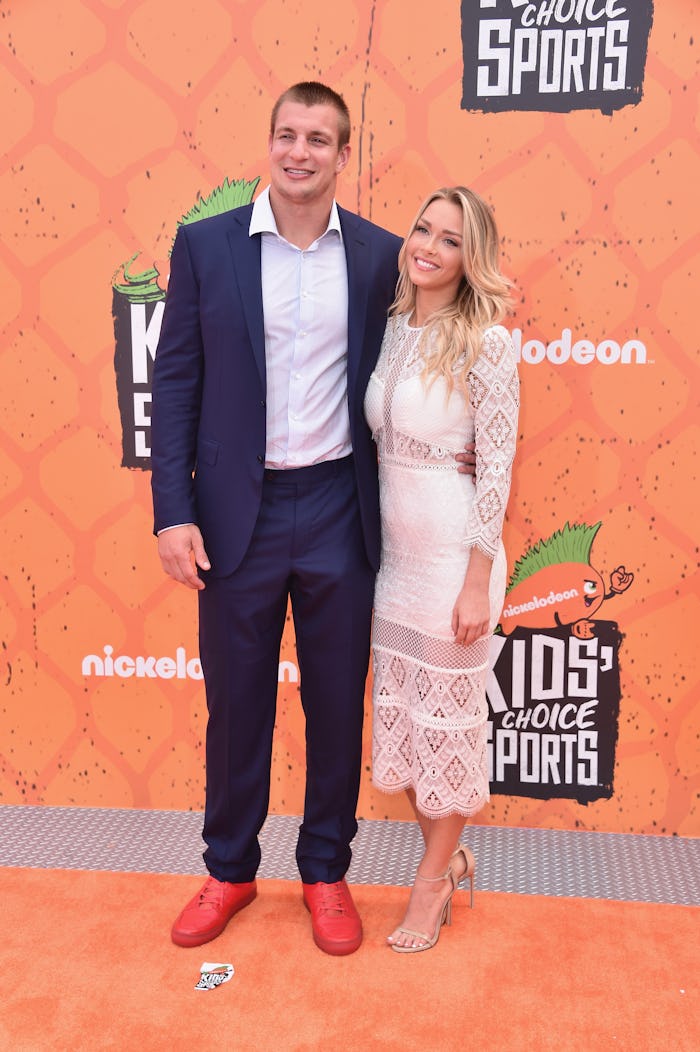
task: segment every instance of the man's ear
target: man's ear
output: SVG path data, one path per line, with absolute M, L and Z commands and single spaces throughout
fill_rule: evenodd
M 350 158 L 351 150 L 350 144 L 348 143 L 339 150 L 336 166 L 336 173 L 339 174 L 347 165 Z

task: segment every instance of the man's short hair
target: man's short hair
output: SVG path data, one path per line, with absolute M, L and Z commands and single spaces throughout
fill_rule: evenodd
M 309 107 L 317 105 L 330 105 L 336 110 L 338 117 L 338 146 L 341 150 L 350 140 L 350 117 L 349 110 L 342 96 L 321 82 L 308 81 L 297 83 L 286 90 L 277 100 L 272 110 L 270 128 L 270 134 L 274 135 L 275 128 L 280 107 L 286 102 L 296 102 Z

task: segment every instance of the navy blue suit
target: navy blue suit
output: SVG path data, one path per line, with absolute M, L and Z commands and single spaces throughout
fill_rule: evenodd
M 341 880 L 349 864 L 359 781 L 364 686 L 368 664 L 372 594 L 380 547 L 376 450 L 364 418 L 363 402 L 368 379 L 375 364 L 395 288 L 399 238 L 339 207 L 348 274 L 348 400 L 353 458 L 280 473 L 265 471 L 266 378 L 259 235 L 249 236 L 251 205 L 180 228 L 173 250 L 169 286 L 153 378 L 152 481 L 156 530 L 189 522 L 199 525 L 211 566 L 200 594 L 200 646 L 208 703 L 205 860 L 213 876 L 233 882 L 253 880 L 260 858 L 257 835 L 267 813 L 280 639 L 290 596 L 294 618 L 307 737 L 307 791 L 297 857 L 304 882 Z

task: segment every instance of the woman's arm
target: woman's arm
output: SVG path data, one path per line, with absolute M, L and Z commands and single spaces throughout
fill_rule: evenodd
M 456 642 L 469 645 L 488 633 L 490 621 L 489 586 L 492 563 L 501 540 L 504 517 L 509 495 L 513 460 L 515 451 L 519 403 L 519 386 L 514 348 L 507 330 L 500 326 L 486 332 L 481 353 L 470 373 L 470 403 L 474 412 L 476 468 L 475 477 L 475 497 L 466 530 L 465 543 L 470 549 L 470 558 L 463 585 L 453 607 L 452 626 Z
M 486 331 L 481 352 L 469 375 L 469 397 L 474 414 L 476 451 L 475 496 L 465 534 L 465 543 L 469 548 L 477 547 L 491 559 L 496 555 L 501 539 L 504 518 L 510 490 L 512 466 L 516 446 L 519 404 L 519 387 L 515 351 L 509 334 L 505 328 L 499 326 Z

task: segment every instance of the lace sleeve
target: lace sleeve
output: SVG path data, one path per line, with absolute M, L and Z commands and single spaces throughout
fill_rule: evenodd
M 500 325 L 486 331 L 481 352 L 469 375 L 469 396 L 475 419 L 476 467 L 475 479 L 476 495 L 467 527 L 465 542 L 468 547 L 476 545 L 491 559 L 495 556 L 500 540 L 509 493 L 516 442 L 519 404 L 519 382 L 514 348 L 508 331 Z

